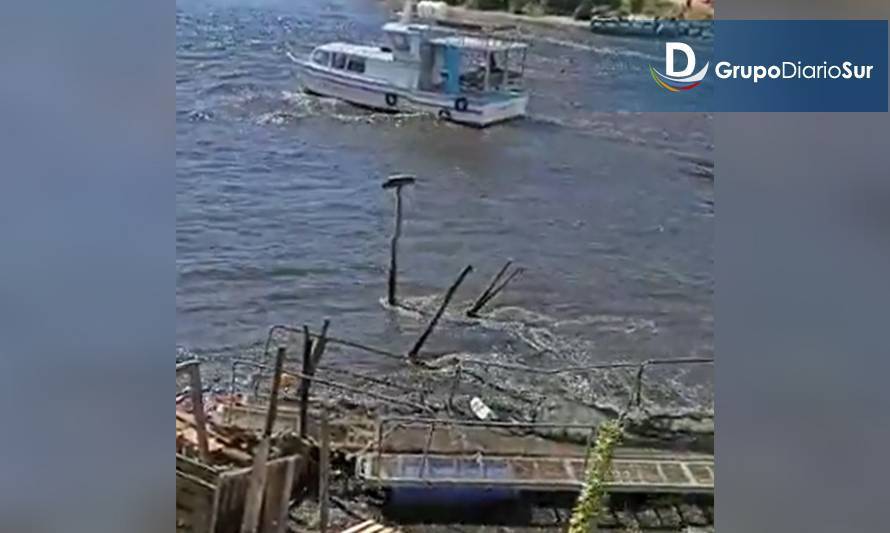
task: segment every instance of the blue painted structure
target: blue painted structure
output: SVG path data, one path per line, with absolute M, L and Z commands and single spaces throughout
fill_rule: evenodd
M 460 80 L 461 50 L 454 46 L 444 46 L 444 69 L 446 74 L 445 85 L 445 92 L 452 94 L 456 94 L 460 92 Z

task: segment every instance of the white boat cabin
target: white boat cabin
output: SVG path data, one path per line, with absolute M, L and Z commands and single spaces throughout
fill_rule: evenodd
M 386 37 L 385 46 L 368 46 L 338 42 L 325 44 L 315 49 L 310 56 L 311 63 L 317 67 L 329 69 L 348 76 L 354 76 L 387 84 L 403 90 L 458 95 L 495 95 L 499 93 L 516 94 L 522 91 L 522 79 L 528 46 L 523 43 L 435 32 L 430 26 L 392 22 L 382 27 Z

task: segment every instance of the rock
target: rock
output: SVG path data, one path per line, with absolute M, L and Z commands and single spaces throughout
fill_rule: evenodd
M 561 424 L 574 424 L 596 426 L 609 419 L 607 415 L 593 408 L 580 404 L 563 401 L 547 401 L 542 407 L 538 420 Z M 579 429 L 555 428 L 553 429 L 539 429 L 538 433 L 543 436 L 580 443 L 586 443 L 590 429 Z
M 650 508 L 636 510 L 635 515 L 637 520 L 642 528 L 647 529 L 653 529 L 660 528 L 662 525 L 659 516 L 654 509 Z
M 598 524 L 601 528 L 614 528 L 618 526 L 619 522 L 615 515 L 608 509 L 603 509 L 599 519 Z
M 572 15 L 573 19 L 578 20 L 590 20 L 593 7 L 593 0 L 582 0 L 578 6 L 575 9 Z
M 624 528 L 632 531 L 636 529 L 639 529 L 640 525 L 633 513 L 626 510 L 616 510 L 614 513 L 619 524 Z
M 693 526 L 704 526 L 708 524 L 708 519 L 704 512 L 700 507 L 686 503 L 681 503 L 678 507 L 679 512 L 684 523 Z
M 677 529 L 683 525 L 683 521 L 678 510 L 675 506 L 660 506 L 655 509 L 664 528 Z

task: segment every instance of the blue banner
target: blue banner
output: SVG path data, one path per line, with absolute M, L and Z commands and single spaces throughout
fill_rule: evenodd
M 649 94 L 639 94 L 638 109 L 648 111 L 787 112 L 886 112 L 888 108 L 888 21 L 820 20 L 807 21 L 793 20 L 721 20 L 713 22 L 713 40 L 697 39 L 683 32 L 685 27 L 663 30 L 664 36 L 651 42 L 648 49 L 658 59 L 644 66 L 638 64 L 638 77 L 650 85 Z
M 714 111 L 888 111 L 888 21 L 715 21 L 715 41 L 707 79 L 714 84 Z

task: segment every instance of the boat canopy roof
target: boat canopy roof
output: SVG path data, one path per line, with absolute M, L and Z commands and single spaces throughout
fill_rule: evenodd
M 384 61 L 392 61 L 393 57 L 392 52 L 383 50 L 379 47 L 375 46 L 358 45 L 349 43 L 339 42 L 323 44 L 315 49 L 318 50 L 335 53 L 340 53 L 372 59 Z
M 484 52 L 499 52 L 528 49 L 528 45 L 520 42 L 506 41 L 490 38 L 483 38 L 472 36 L 467 36 L 453 35 L 435 38 L 430 41 L 434 44 Z
M 406 24 L 401 22 L 389 22 L 384 24 L 382 29 L 386 32 L 413 33 L 425 32 L 431 30 L 431 26 L 424 24 L 416 24 L 410 23 Z

